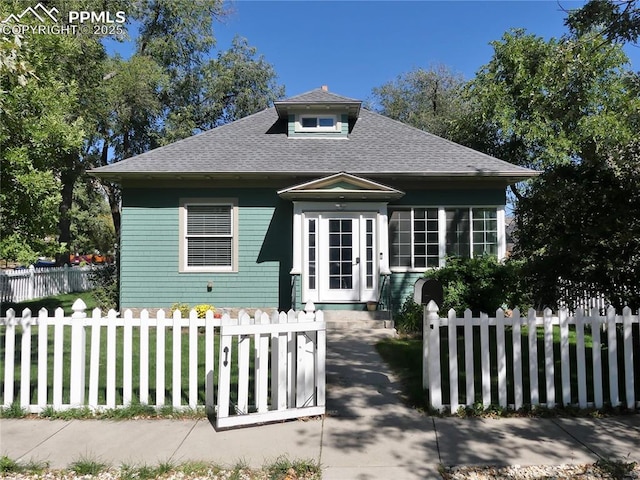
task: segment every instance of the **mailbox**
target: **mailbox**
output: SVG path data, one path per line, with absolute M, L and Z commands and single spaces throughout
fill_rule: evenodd
M 434 279 L 421 278 L 414 284 L 414 302 L 418 304 L 427 305 L 432 300 L 440 307 L 442 306 L 444 297 L 442 284 L 438 281 Z

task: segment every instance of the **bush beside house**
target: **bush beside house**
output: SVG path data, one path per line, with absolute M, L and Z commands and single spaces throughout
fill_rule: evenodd
M 493 313 L 499 308 L 508 309 L 518 307 L 522 310 L 531 306 L 531 296 L 521 278 L 522 262 L 511 260 L 500 262 L 492 255 L 484 255 L 473 258 L 449 257 L 445 267 L 430 270 L 425 273 L 425 277 L 435 279 L 443 285 L 444 300 L 439 313 L 444 316 L 450 309 L 454 309 L 459 316 L 467 309 L 471 309 L 475 317 L 482 313 Z M 409 295 L 405 300 L 396 318 L 396 327 L 402 333 L 421 332 L 423 309 L 413 301 L 413 295 Z

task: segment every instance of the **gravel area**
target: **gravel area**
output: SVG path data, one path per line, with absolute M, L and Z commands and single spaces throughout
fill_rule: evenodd
M 49 471 L 38 475 L 32 474 L 19 474 L 15 473 L 7 474 L 0 474 L 0 478 L 15 480 L 116 480 L 142 478 L 138 475 L 124 475 L 118 470 L 111 470 L 100 473 L 96 475 L 82 475 L 69 471 Z M 158 476 L 150 477 L 156 480 L 248 480 L 269 480 L 273 478 L 267 472 L 247 470 L 229 470 L 225 471 L 221 471 L 193 474 L 187 474 L 183 472 L 170 473 Z M 311 480 L 318 477 L 299 477 L 294 474 L 275 477 L 284 480 Z
M 583 480 L 600 479 L 633 480 L 640 479 L 640 465 L 633 465 L 621 463 L 614 463 L 603 466 L 597 464 L 579 465 L 565 465 L 553 466 L 549 465 L 531 466 L 485 467 L 453 467 L 445 469 L 442 473 L 444 480 L 492 480 L 503 479 L 518 480 L 541 479 L 570 479 Z M 621 467 L 618 471 L 617 467 Z
M 4 478 L 14 480 L 119 480 L 132 477 L 121 475 L 120 471 L 108 471 L 95 475 L 80 475 L 73 472 L 65 471 L 52 471 L 39 475 L 12 474 L 4 475 L 0 475 L 0 478 Z M 192 475 L 188 475 L 181 472 L 155 477 L 153 479 L 164 480 L 231 480 L 265 480 L 269 478 L 268 474 L 258 475 L 254 473 L 232 471 L 215 473 Z M 297 477 L 291 477 L 292 480 Z
M 197 473 L 188 473 L 178 470 L 160 474 L 148 472 L 141 470 L 122 470 L 118 468 L 107 469 L 97 474 L 80 474 L 70 470 L 45 470 L 40 473 L 7 473 L 0 471 L 0 478 L 15 480 L 140 480 L 253 480 L 320 480 L 321 476 L 312 472 L 298 473 L 293 467 L 286 472 L 282 471 L 275 472 L 266 470 L 259 470 L 246 468 L 224 469 L 216 467 L 208 469 L 198 469 Z
M 552 466 L 548 465 L 534 466 L 482 467 L 474 467 L 468 466 L 443 468 L 441 472 L 443 480 L 543 480 L 559 480 L 572 479 L 581 480 L 604 479 L 629 480 L 640 480 L 640 465 L 635 465 L 620 463 L 613 463 L 603 466 L 597 464 L 581 465 L 566 465 Z M 266 471 L 246 470 L 233 470 L 201 472 L 192 475 L 181 472 L 168 473 L 154 478 L 161 480 L 263 480 L 276 478 L 282 480 L 315 480 L 320 478 L 314 475 L 302 477 L 296 475 L 295 471 L 291 470 L 286 474 L 274 478 Z M 116 469 L 107 471 L 94 475 L 82 475 L 66 470 L 57 471 L 53 470 L 38 474 L 6 473 L 0 473 L 0 478 L 15 480 L 120 480 L 124 478 L 133 478 L 129 475 L 123 475 L 121 471 Z

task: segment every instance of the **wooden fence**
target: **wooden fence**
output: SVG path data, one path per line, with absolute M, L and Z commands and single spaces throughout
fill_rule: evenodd
M 253 317 L 241 310 L 235 320 L 227 314 L 217 319 L 210 310 L 202 320 L 194 309 L 186 319 L 177 310 L 169 319 L 161 309 L 153 319 L 145 309 L 136 319 L 128 309 L 121 319 L 116 311 L 110 311 L 105 318 L 97 308 L 87 317 L 83 300 L 76 300 L 71 317 L 65 317 L 62 309 L 57 309 L 53 317 L 43 308 L 35 318 L 27 308 L 19 318 L 11 308 L 0 322 L 4 338 L 0 372 L 5 373 L 1 405 L 8 407 L 15 403 L 30 412 L 39 413 L 50 407 L 56 410 L 85 407 L 95 411 L 125 407 L 133 403 L 178 409 L 205 407 L 210 413 L 217 408 L 219 427 L 225 427 L 304 416 L 324 414 L 325 406 L 325 359 L 326 341 L 324 315 L 310 303 L 303 312 L 274 312 L 271 316 L 258 310 Z
M 592 285 L 584 284 L 580 284 L 560 278 L 558 281 L 558 286 L 559 296 L 558 307 L 565 308 L 571 312 L 575 312 L 576 309 L 580 308 L 584 311 L 592 311 L 595 307 L 601 314 L 605 312 L 608 307 L 611 303 L 597 288 Z
M 249 316 L 240 317 L 240 325 L 223 324 L 221 329 L 217 416 L 217 426 L 221 428 L 307 416 L 321 415 L 325 413 L 325 382 L 326 328 L 322 312 L 315 312 L 315 322 L 308 313 L 291 311 L 287 314 L 273 314 L 270 319 L 266 314 L 256 315 L 255 324 L 249 325 Z M 250 355 L 252 350 L 254 354 L 254 406 L 249 401 Z M 235 369 L 233 361 L 237 361 L 237 402 L 231 404 L 232 373 Z M 237 345 L 237 356 L 232 352 L 233 344 Z
M 626 308 L 620 317 L 611 306 L 603 317 L 595 308 L 587 315 L 579 309 L 571 316 L 562 308 L 555 317 L 548 308 L 540 318 L 532 308 L 525 317 L 516 308 L 508 318 L 500 308 L 492 319 L 485 315 L 475 319 L 468 309 L 460 319 L 452 309 L 446 318 L 439 318 L 437 305 L 431 301 L 424 309 L 423 361 L 423 387 L 429 390 L 430 405 L 439 411 L 448 406 L 453 413 L 461 406 L 472 407 L 479 404 L 486 408 L 492 405 L 519 410 L 526 405 L 553 407 L 557 405 L 601 408 L 606 403 L 614 407 L 623 405 L 630 409 L 640 407 L 640 346 L 639 317 Z
M 61 294 L 87 291 L 91 288 L 90 275 L 91 269 L 101 267 L 70 267 L 66 265 L 62 267 L 44 268 L 36 268 L 32 265 L 27 269 L 8 271 L 0 271 L 0 302 L 21 302 Z

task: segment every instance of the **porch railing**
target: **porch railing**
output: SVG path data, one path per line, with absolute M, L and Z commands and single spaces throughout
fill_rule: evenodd
M 392 318 L 391 295 L 390 274 L 382 274 L 382 281 L 380 282 L 380 286 L 378 294 L 378 310 L 383 311 L 387 311 L 389 316 L 390 321 Z

